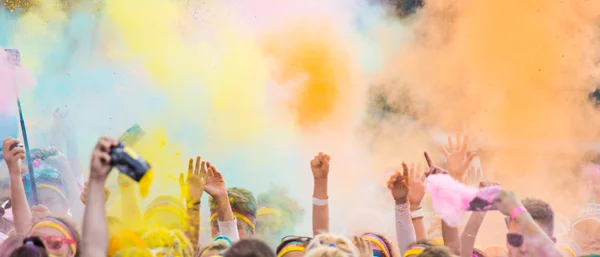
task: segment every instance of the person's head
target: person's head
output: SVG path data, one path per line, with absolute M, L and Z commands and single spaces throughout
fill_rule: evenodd
M 130 231 L 124 229 L 117 232 L 109 232 L 109 240 L 108 255 L 111 256 L 124 249 L 137 248 L 145 248 L 146 246 L 143 240 L 136 234 Z
M 39 237 L 44 244 L 47 250 L 51 255 L 59 257 L 76 257 L 80 255 L 78 248 L 80 244 L 80 236 L 76 229 L 74 222 L 67 218 L 47 217 L 42 219 L 34 225 L 30 232 L 30 236 Z
M 217 236 L 213 241 L 213 242 L 196 253 L 196 257 L 207 257 L 218 256 L 220 255 L 227 249 L 232 245 L 232 241 L 228 238 L 224 236 Z
M 185 205 L 176 197 L 167 195 L 157 196 L 152 202 L 151 201 L 148 205 L 144 214 L 144 218 L 149 227 L 152 228 L 181 229 L 186 228 L 187 216 Z
M 527 198 L 522 201 L 524 207 L 534 220 L 547 235 L 555 242 L 557 241 L 553 235 L 554 223 L 554 213 L 550 205 L 542 200 L 531 198 Z M 526 245 L 518 225 L 516 221 L 507 219 L 509 234 L 507 234 L 507 248 L 510 256 L 528 256 Z
M 421 257 L 453 257 L 453 255 L 447 247 L 441 246 L 430 246 L 432 247 L 427 247 L 422 253 L 417 256 Z
M 264 242 L 260 240 L 256 239 L 242 239 L 235 243 L 228 249 L 224 253 L 223 257 L 275 257 L 274 253 L 268 245 Z
M 600 249 L 600 204 L 588 203 L 580 210 L 580 212 L 570 225 L 569 235 L 575 245 L 576 244 L 582 252 L 591 252 L 591 249 Z
M 429 241 L 419 241 L 409 245 L 409 246 L 404 254 L 404 257 L 415 257 L 422 253 L 425 249 L 429 247 L 434 246 L 434 244 Z
M 60 174 L 57 170 L 48 168 L 48 169 L 35 170 L 36 178 L 36 185 L 38 192 L 38 196 L 39 204 L 47 207 L 53 215 L 62 216 L 67 216 L 69 211 L 69 204 L 67 200 L 68 199 L 67 195 L 68 193 L 65 187 Z M 29 183 L 29 174 L 25 174 L 23 177 L 25 183 Z M 32 193 L 28 193 L 28 198 L 32 201 Z M 33 204 L 33 201 L 29 202 Z
M 309 237 L 287 236 L 282 239 L 280 244 L 276 248 L 276 255 L 279 257 L 303 257 L 305 254 L 306 248 L 311 241 L 313 239 Z
M 391 241 L 385 237 L 381 235 L 373 233 L 365 233 L 360 237 L 364 240 L 369 243 L 373 250 L 373 257 L 395 257 L 398 255 L 394 250 L 393 252 L 394 247 Z
M 485 253 L 481 250 L 476 248 L 473 248 L 472 257 L 486 257 Z
M 22 245 L 14 250 L 10 255 L 10 257 L 48 257 L 48 254 L 44 246 L 44 244 L 39 238 L 35 237 L 30 237 L 23 240 Z
M 259 208 L 258 209 L 256 219 L 256 236 L 270 243 L 276 242 L 285 235 L 289 235 L 294 233 L 295 225 L 301 222 L 304 211 L 300 206 L 298 202 L 287 195 L 287 188 L 272 186 L 268 192 L 258 195 L 257 199 Z
M 227 189 L 230 203 L 234 216 L 237 220 L 238 231 L 240 238 L 246 238 L 254 236 L 255 228 L 255 221 L 257 210 L 257 202 L 252 192 L 246 189 L 234 187 Z M 213 198 L 209 198 L 211 215 L 210 218 L 213 239 L 219 234 L 217 214 L 217 204 Z
M 156 229 L 152 229 L 147 232 L 141 237 L 144 242 L 150 251 L 154 256 L 159 255 L 167 255 L 184 256 L 184 243 L 182 243 L 176 234 L 169 230 L 162 228 L 158 228 Z
M 23 241 L 25 237 L 17 235 L 16 235 L 8 237 L 0 246 L 0 257 L 5 257 L 10 256 L 10 255 L 14 250 L 22 245 L 23 245 Z
M 487 247 L 483 252 L 485 256 L 490 257 L 504 257 L 508 255 L 508 253 L 505 247 L 498 245 L 494 245 Z
M 335 257 L 358 256 L 358 250 L 350 240 L 344 237 L 336 236 L 329 234 L 320 234 L 313 239 L 308 245 L 306 249 L 306 257 L 310 256 Z
M 142 248 L 127 248 L 129 249 L 124 249 L 120 250 L 113 255 L 110 256 L 113 257 L 134 257 L 132 256 L 139 257 L 153 257 L 153 255 L 148 249 Z

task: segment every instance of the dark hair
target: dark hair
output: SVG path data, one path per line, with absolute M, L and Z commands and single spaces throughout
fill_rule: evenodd
M 4 240 L 5 241 L 0 244 L 0 257 L 7 257 L 17 248 L 23 244 L 23 239 L 24 241 L 25 237 L 20 235 L 13 235 Z
M 554 221 L 554 213 L 550 205 L 544 201 L 534 198 L 527 198 L 522 201 L 523 205 L 533 218 L 542 228 L 548 235 L 549 237 L 553 237 Z
M 425 249 L 422 253 L 417 256 L 421 257 L 451 257 L 453 256 L 449 249 L 447 247 L 441 246 L 433 246 L 425 248 Z
M 268 245 L 264 242 L 260 240 L 256 239 L 243 239 L 233 244 L 228 250 L 226 250 L 223 256 L 226 257 L 275 257 L 274 253 Z
M 47 252 L 42 241 L 37 237 L 29 237 L 23 240 L 23 245 L 13 251 L 10 255 L 10 257 L 49 257 Z
M 411 244 L 410 244 L 408 248 L 409 248 L 419 245 L 417 246 L 422 246 L 426 248 L 428 247 L 435 246 L 431 241 L 425 240 L 419 240 L 421 241 L 417 241 Z

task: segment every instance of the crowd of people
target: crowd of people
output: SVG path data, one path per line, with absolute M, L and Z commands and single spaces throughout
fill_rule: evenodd
M 551 206 L 542 199 L 522 198 L 468 171 L 476 153 L 468 151 L 467 137 L 449 138 L 449 145 L 443 148 L 445 168 L 440 167 L 425 153 L 428 169 L 402 164 L 403 168 L 390 176 L 386 186 L 390 193 L 390 209 L 394 205 L 395 221 L 390 220 L 388 225 L 395 226 L 396 235 L 386 235 L 372 230 L 353 235 L 343 235 L 330 231 L 329 198 L 328 189 L 331 157 L 325 153 L 318 153 L 307 165 L 314 179 L 312 214 L 313 235 L 295 235 L 294 230 L 303 214 L 298 203 L 287 195 L 284 189 L 276 188 L 257 197 L 249 190 L 237 187 L 228 188 L 222 175 L 214 165 L 197 157 L 189 160 L 188 174 L 180 177 L 182 197 L 163 195 L 156 197 L 142 210 L 137 192 L 140 185 L 126 175 L 119 174 L 119 188 L 122 207 L 119 216 L 107 216 L 105 203 L 111 195 L 105 184 L 109 174 L 114 168 L 111 151 L 122 143 L 117 139 L 101 137 L 92 152 L 89 175 L 85 182 L 76 156 L 66 156 L 56 147 L 31 150 L 29 160 L 21 141 L 14 138 L 5 138 L 2 144 L 2 156 L 9 173 L 10 193 L 2 208 L 0 256 L 54 256 L 67 257 L 86 256 L 154 256 L 295 257 L 302 256 L 345 257 L 401 257 L 458 256 L 462 257 L 537 256 L 558 256 L 575 257 L 600 253 L 600 204 L 590 200 L 570 222 L 568 231 L 559 235 L 554 231 L 556 216 Z M 506 232 L 505 245 L 491 245 L 475 248 L 475 240 L 488 211 L 500 211 L 506 218 Z M 465 206 L 447 206 L 435 209 L 440 215 L 427 213 L 424 198 L 428 194 L 436 200 L 461 195 L 451 187 L 456 187 L 473 188 L 474 183 L 479 189 L 476 197 L 467 201 Z M 200 241 L 201 200 L 204 193 L 209 195 L 210 220 L 212 239 L 209 243 Z M 458 225 L 447 218 L 448 209 L 473 210 L 464 225 Z M 600 195 L 598 183 L 589 183 L 590 194 Z M 427 224 L 424 218 L 425 214 L 434 216 L 431 223 L 437 220 L 441 224 Z M 481 192 L 495 192 L 490 199 Z M 30 174 L 28 162 L 33 164 L 34 172 Z M 599 167 L 590 163 L 588 170 Z

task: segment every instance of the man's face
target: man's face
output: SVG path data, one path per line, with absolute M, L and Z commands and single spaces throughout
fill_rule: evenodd
M 508 252 L 509 257 L 523 257 L 530 256 L 530 254 L 527 248 L 527 244 L 526 240 L 523 240 L 523 242 L 521 246 L 517 247 L 513 246 L 507 241 L 506 244 Z M 508 222 L 508 233 L 522 235 L 520 229 L 518 225 L 514 220 L 510 220 L 510 222 Z M 542 229 L 544 231 L 547 233 L 547 229 L 544 224 L 541 223 L 537 221 L 536 222 Z M 550 235 L 549 235 L 554 242 L 555 238 Z
M 515 247 L 511 245 L 510 245 L 507 240 L 506 245 L 508 251 L 509 257 L 523 257 L 528 256 L 528 252 L 526 248 L 526 242 L 522 242 L 524 243 L 519 247 Z M 515 234 L 521 234 L 520 230 L 517 223 L 513 220 L 509 220 L 511 221 L 508 224 L 508 233 Z

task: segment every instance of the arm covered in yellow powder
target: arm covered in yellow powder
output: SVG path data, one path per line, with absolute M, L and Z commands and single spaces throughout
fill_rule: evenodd
M 195 168 L 193 168 L 194 162 L 191 157 L 189 161 L 187 178 L 184 184 L 183 179 L 183 174 L 180 175 L 180 185 L 182 186 L 182 190 L 185 194 L 187 204 L 186 204 L 189 228 L 188 226 L 186 233 L 195 250 L 201 249 L 199 243 L 200 220 L 200 203 L 206 183 L 206 178 L 207 174 L 206 163 L 198 156 L 196 160 Z

